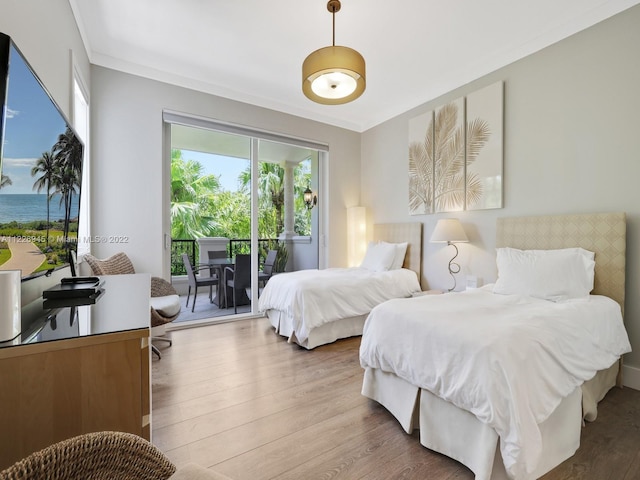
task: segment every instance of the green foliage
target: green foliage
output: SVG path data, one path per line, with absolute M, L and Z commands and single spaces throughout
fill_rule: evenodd
M 174 149 L 172 153 L 171 172 L 171 232 L 172 238 L 187 239 L 214 236 L 217 225 L 218 215 L 214 214 L 216 203 L 216 194 L 220 188 L 219 178 L 213 175 L 203 175 L 203 167 L 199 162 L 182 159 L 182 151 Z
M 218 194 L 216 214 L 217 226 L 214 230 L 214 236 L 220 236 L 230 238 L 249 238 L 251 230 L 250 197 L 242 191 L 234 192 L 223 191 Z
M 11 259 L 11 252 L 6 241 L 0 241 L 0 265 L 1 265 L 6 262 L 10 257 Z
M 276 257 L 276 260 L 274 264 L 273 271 L 276 272 L 284 272 L 287 263 L 288 257 L 288 251 L 283 243 L 279 243 L 277 247 L 278 253 Z
M 181 150 L 173 149 L 172 153 L 171 172 L 171 233 L 173 239 L 194 239 L 207 236 L 220 236 L 230 238 L 249 238 L 251 234 L 251 225 L 250 166 L 240 174 L 238 180 L 239 190 L 234 192 L 222 190 L 218 175 L 203 175 L 204 169 L 199 162 L 183 158 Z M 258 231 L 261 238 L 276 238 L 284 231 L 284 168 L 274 163 L 260 162 L 260 177 L 258 183 Z M 303 206 L 302 193 L 310 183 L 310 161 L 303 161 L 294 171 L 295 230 L 298 235 L 311 235 L 310 212 Z
M 77 232 L 70 233 L 66 236 L 64 234 L 64 222 L 59 222 L 59 229 L 55 230 L 51 228 L 48 231 L 49 237 L 42 233 L 47 227 L 39 229 L 32 227 L 41 227 L 42 222 L 38 221 L 30 222 L 26 224 L 27 228 L 19 228 L 15 226 L 18 223 L 14 221 L 0 226 L 0 237 L 14 237 L 24 240 L 32 241 L 34 244 L 46 257 L 41 266 L 36 269 L 36 271 L 47 270 L 67 263 L 69 245 L 63 240 L 66 238 L 72 243 L 76 242 Z M 0 264 L 4 263 L 12 256 L 7 241 L 0 241 Z
M 259 212 L 258 219 L 259 225 L 258 230 L 261 238 L 277 238 L 284 230 L 284 168 L 277 164 L 266 162 L 259 162 L 258 200 Z M 303 199 L 303 193 L 310 183 L 311 178 L 310 165 L 310 160 L 304 160 L 294 170 L 294 230 L 297 235 L 305 236 L 311 234 L 311 219 L 310 212 L 306 209 Z M 241 183 L 247 190 L 250 183 L 250 166 L 241 175 Z
M 23 236 L 24 234 L 24 229 L 16 227 L 10 227 L 0 226 L 0 236 L 12 237 Z

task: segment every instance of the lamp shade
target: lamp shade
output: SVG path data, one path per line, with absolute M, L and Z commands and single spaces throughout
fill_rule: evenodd
M 366 87 L 365 74 L 365 61 L 361 54 L 352 48 L 341 46 L 328 46 L 312 52 L 304 61 L 302 67 L 302 89 L 305 96 L 318 103 L 330 105 L 343 104 L 352 101 L 361 96 Z
M 435 227 L 430 240 L 431 243 L 453 243 L 468 242 L 468 239 L 459 220 L 454 218 L 447 219 L 439 219 Z

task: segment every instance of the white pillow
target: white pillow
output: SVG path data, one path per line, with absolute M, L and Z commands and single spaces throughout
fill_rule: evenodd
M 396 251 L 395 244 L 370 242 L 367 248 L 366 254 L 360 266 L 374 272 L 388 271 L 394 259 Z
M 576 298 L 586 298 L 593 289 L 594 282 L 595 254 L 581 248 L 572 248 L 553 250 L 521 250 L 510 248 L 497 248 L 497 256 L 498 278 L 493 290 L 496 294 L 521 294 L 553 301 L 559 301 Z
M 386 242 L 379 242 L 384 244 L 393 245 L 395 249 L 395 253 L 394 258 L 388 270 L 394 270 L 401 269 L 403 265 L 406 252 L 408 244 L 407 242 L 399 243 L 394 244 Z

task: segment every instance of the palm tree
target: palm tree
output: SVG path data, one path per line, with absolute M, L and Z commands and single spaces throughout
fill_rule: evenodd
M 70 226 L 72 201 L 75 194 L 79 194 L 79 190 L 82 172 L 83 146 L 79 139 L 74 133 L 68 125 L 65 132 L 59 135 L 58 139 L 52 149 L 57 167 L 56 182 L 57 192 L 62 195 L 60 204 L 64 203 L 65 208 L 64 229 L 64 233 L 65 244 L 68 248 L 68 242 Z
M 259 194 L 259 230 L 264 237 L 277 237 L 284 229 L 284 168 L 275 163 L 259 162 L 260 168 L 258 184 Z M 303 161 L 294 170 L 294 200 L 296 216 L 294 220 L 295 230 L 299 235 L 310 234 L 310 220 L 303 203 L 302 194 L 309 184 L 311 175 L 308 166 L 309 161 Z M 240 182 L 244 189 L 248 189 L 251 177 L 250 166 L 240 174 Z
M 295 225 L 294 229 L 297 234 L 303 236 L 307 236 L 311 235 L 311 219 L 303 198 L 304 192 L 311 183 L 311 159 L 301 162 L 294 170 L 294 203 L 295 217 L 294 221 Z
M 273 236 L 277 236 L 284 231 L 284 168 L 278 164 L 267 162 L 259 162 L 260 170 L 258 184 L 258 192 L 259 210 L 261 218 L 261 229 L 262 235 Z M 248 189 L 251 181 L 250 165 L 240 175 L 239 181 L 244 189 Z M 267 218 L 273 215 L 270 222 Z
M 79 193 L 77 189 L 80 183 L 79 172 L 74 169 L 72 165 L 65 164 L 64 159 L 56 159 L 54 171 L 53 184 L 55 188 L 54 194 L 60 194 L 61 198 L 59 204 L 64 206 L 65 214 L 63 232 L 63 237 L 65 240 L 65 247 L 68 248 L 70 225 L 72 199 L 74 195 Z
M 171 230 L 172 238 L 183 239 L 191 239 L 213 235 L 217 226 L 216 222 L 210 213 L 215 207 L 216 194 L 220 188 L 219 178 L 213 175 L 203 175 L 203 166 L 197 161 L 183 159 L 181 150 L 172 149 L 171 174 Z
M 0 179 L 0 189 L 7 186 L 12 184 L 10 177 L 4 174 L 1 174 Z
M 56 162 L 54 154 L 51 152 L 43 152 L 41 157 L 37 160 L 35 165 L 31 170 L 31 176 L 35 176 L 41 174 L 36 180 L 33 185 L 33 189 L 40 193 L 43 189 L 46 191 L 47 211 L 46 236 L 46 245 L 49 246 L 50 213 L 51 188 L 53 185 L 56 168 Z

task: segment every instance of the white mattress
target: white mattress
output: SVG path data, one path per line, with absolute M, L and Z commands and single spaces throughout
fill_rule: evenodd
M 365 324 L 360 352 L 361 366 L 392 373 L 410 384 L 430 392 L 463 410 L 470 412 L 480 421 L 495 430 L 500 437 L 501 452 L 507 472 L 514 478 L 529 478 L 539 465 L 542 449 L 540 425 L 550 416 L 562 401 L 599 370 L 606 369 L 630 349 L 618 304 L 607 297 L 593 296 L 586 300 L 557 303 L 514 295 L 497 295 L 488 290 L 481 289 L 467 292 L 389 301 L 373 309 Z
M 279 311 L 278 324 L 286 326 L 288 337 L 295 335 L 296 342 L 304 344 L 312 331 L 337 320 L 360 317 L 369 313 L 373 307 L 389 299 L 410 297 L 414 293 L 421 290 L 416 273 L 407 269 L 400 269 L 382 272 L 374 272 L 361 268 L 333 268 L 321 270 L 312 269 L 274 275 L 268 282 L 259 298 L 259 311 L 268 313 L 273 310 Z

